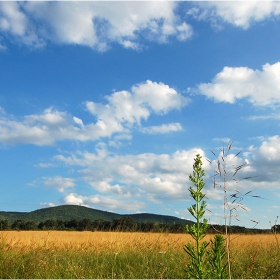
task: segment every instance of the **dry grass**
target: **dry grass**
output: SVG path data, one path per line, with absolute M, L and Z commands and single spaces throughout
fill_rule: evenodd
M 186 235 L 147 233 L 92 232 L 34 231 L 30 231 L 26 232 L 22 231 L 6 231 L 2 233 L 2 243 L 0 246 L 0 278 L 127 278 L 160 278 L 164 277 L 171 278 L 184 278 L 184 273 L 183 268 L 185 264 L 183 246 L 190 238 Z
M 192 242 L 190 235 L 184 234 L 153 233 L 121 232 L 92 232 L 86 231 L 82 232 L 72 231 L 74 232 L 62 231 L 3 231 L 1 234 L 12 249 L 19 249 L 28 248 L 32 249 L 44 246 L 49 246 L 61 249 L 69 247 L 78 249 L 82 247 L 93 248 L 93 250 L 105 251 L 119 249 L 130 249 L 130 250 L 142 248 L 166 250 L 169 248 L 176 249 L 180 249 L 191 240 Z M 231 236 L 231 243 L 232 249 L 240 249 L 248 246 L 265 249 L 276 245 L 274 234 L 239 235 L 236 234 Z M 214 237 L 212 235 L 208 235 L 204 240 L 209 240 Z
M 16 250 L 30 250 L 42 247 L 48 248 L 65 249 L 69 248 L 76 249 L 85 249 L 97 252 L 110 251 L 137 250 L 142 249 L 163 251 L 171 248 L 180 250 L 185 244 L 191 240 L 190 236 L 185 234 L 147 233 L 110 232 L 89 232 L 85 231 L 83 232 L 51 231 L 5 231 L 0 234 L 4 237 L 9 248 Z
M 0 278 L 132 278 L 185 278 L 184 269 L 189 259 L 182 248 L 192 239 L 188 234 L 145 233 L 96 232 L 37 231 L 5 231 L 0 233 L 0 255 L 1 259 L 0 270 Z M 231 250 L 233 274 L 233 278 L 278 278 L 280 274 L 279 266 L 280 252 L 273 234 L 267 235 L 231 235 Z M 213 237 L 209 235 L 208 240 Z
M 118 253 L 128 251 L 151 250 L 149 251 L 165 252 L 169 250 L 177 250 L 181 251 L 185 244 L 193 241 L 190 235 L 184 234 L 150 233 L 107 232 L 90 232 L 86 231 L 82 232 L 52 231 L 5 231 L 0 234 L 6 242 L 5 246 L 6 250 L 17 250 L 24 251 L 33 250 L 39 248 L 63 250 L 77 250 L 81 252 L 86 251 L 88 252 L 93 251 L 97 253 L 108 252 L 108 251 Z M 242 252 L 249 249 L 250 252 L 269 251 L 273 249 L 278 249 L 274 234 L 259 235 L 231 235 L 231 250 L 234 252 Z M 208 241 L 214 237 L 209 235 L 204 239 Z

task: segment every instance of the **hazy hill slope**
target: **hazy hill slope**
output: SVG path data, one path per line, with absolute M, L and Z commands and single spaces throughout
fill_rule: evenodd
M 0 220 L 4 220 L 13 221 L 19 219 L 20 219 L 24 220 L 29 213 L 27 212 L 10 212 L 0 211 Z
M 63 220 L 76 220 L 89 219 L 92 221 L 96 220 L 101 219 L 105 221 L 111 221 L 122 217 L 129 216 L 133 218 L 137 222 L 152 222 L 178 224 L 178 223 L 187 224 L 192 222 L 175 217 L 162 215 L 144 213 L 138 214 L 130 214 L 122 215 L 110 212 L 94 209 L 82 206 L 72 205 L 62 205 L 64 206 L 59 206 L 41 209 L 30 212 L 0 212 L 0 219 L 6 219 L 10 222 L 20 219 L 27 221 L 33 221 L 37 223 L 44 221 L 48 219 Z
M 153 222 L 151 223 L 157 222 L 162 223 L 179 224 L 177 223 L 188 224 L 193 222 L 186 220 L 185 220 L 172 216 L 160 215 L 156 214 L 140 213 L 139 214 L 135 214 L 129 215 L 127 216 L 131 216 L 136 222 Z

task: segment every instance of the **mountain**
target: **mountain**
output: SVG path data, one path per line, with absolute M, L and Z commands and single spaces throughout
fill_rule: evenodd
M 0 219 L 6 219 L 10 222 L 13 222 L 14 220 L 21 219 L 27 221 L 33 221 L 37 223 L 44 221 L 48 219 L 63 220 L 77 220 L 88 219 L 93 220 L 102 219 L 106 221 L 110 221 L 121 217 L 121 215 L 110 212 L 103 211 L 82 206 L 70 205 L 62 205 L 64 206 L 59 206 L 47 208 L 39 209 L 34 211 L 28 212 L 0 212 Z
M 190 224 L 194 223 L 188 220 L 181 219 L 173 216 L 162 215 L 154 214 L 143 213 L 139 213 L 137 214 L 125 215 L 131 217 L 137 222 L 149 222 L 156 223 L 154 222 L 163 223 L 177 224 L 179 223 L 186 224 Z
M 42 222 L 48 219 L 62 220 L 66 221 L 75 220 L 89 219 L 92 221 L 101 219 L 105 221 L 110 221 L 124 217 L 130 216 L 137 222 L 152 222 L 176 224 L 180 223 L 183 224 L 192 224 L 193 222 L 175 217 L 171 216 L 152 214 L 145 213 L 135 214 L 127 214 L 123 215 L 105 211 L 95 209 L 82 206 L 72 205 L 63 205 L 59 206 L 41 209 L 29 212 L 8 212 L 0 211 L 0 220 L 4 220 L 6 219 L 11 223 L 16 220 L 34 221 L 36 223 Z

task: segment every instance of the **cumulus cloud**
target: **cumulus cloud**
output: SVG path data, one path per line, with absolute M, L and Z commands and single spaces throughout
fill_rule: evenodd
M 87 2 L 64 2 L 48 2 L 42 1 L 34 2 L 2 2 L 0 11 L 0 31 L 11 36 L 16 38 L 24 44 L 36 46 L 41 46 L 48 41 L 50 41 L 61 44 L 73 44 L 87 46 L 100 51 L 105 51 L 109 47 L 111 43 L 118 43 L 126 48 L 139 49 L 143 38 L 161 43 L 165 43 L 172 36 L 181 41 L 186 40 L 192 36 L 192 27 L 181 20 L 179 16 L 175 14 L 175 10 L 178 4 L 174 2 L 100 2 L 91 1 Z
M 85 204 L 84 205 L 84 200 L 83 196 L 78 196 L 77 194 L 71 193 L 70 194 L 66 196 L 63 200 L 63 201 L 65 204 L 74 205 L 78 205 L 89 206 Z
M 14 116 L 2 115 L 0 119 L 0 142 L 11 145 L 20 144 L 32 144 L 40 146 L 53 144 L 57 141 L 68 140 L 76 140 L 81 141 L 94 140 L 111 134 L 107 131 L 105 134 L 99 123 L 94 124 L 90 124 L 84 127 L 77 126 L 69 114 L 65 112 L 58 111 L 48 107 L 42 114 L 36 114 L 24 116 L 21 120 L 17 120 Z
M 90 113 L 97 117 L 98 122 L 104 131 L 108 130 L 125 131 L 124 127 L 127 128 L 134 124 L 140 125 L 142 120 L 147 120 L 151 113 L 153 113 L 161 115 L 166 114 L 170 111 L 176 109 L 178 110 L 187 105 L 189 100 L 176 92 L 176 90 L 162 83 L 158 83 L 147 80 L 146 82 L 135 85 L 131 88 L 131 92 L 125 91 L 114 92 L 111 96 L 106 96 L 107 104 L 96 103 L 90 101 L 86 102 L 86 107 Z M 176 124 L 178 131 L 180 124 Z M 169 129 L 173 130 L 170 126 Z M 174 131 L 174 124 L 173 129 Z
M 198 148 L 187 150 L 177 151 L 172 154 L 162 154 L 146 153 L 135 155 L 118 155 L 107 152 L 105 143 L 98 143 L 95 152 L 81 151 L 70 153 L 60 153 L 52 159 L 79 173 L 79 180 L 88 183 L 95 194 L 91 196 L 82 196 L 76 193 L 68 194 L 62 202 L 69 204 L 77 204 L 104 209 L 130 211 L 140 211 L 144 204 L 155 203 L 164 203 L 184 201 L 190 199 L 188 188 L 190 184 L 189 179 L 196 154 L 201 154 L 203 158 L 203 167 L 206 172 L 204 191 L 208 200 L 217 205 L 223 200 L 223 178 L 216 178 L 217 185 L 214 189 L 213 182 L 214 168 L 217 163 L 214 159 L 211 164 L 207 161 L 205 152 Z M 246 201 L 253 195 L 258 195 L 258 189 L 273 191 L 279 190 L 280 158 L 280 135 L 260 139 L 261 143 L 256 147 L 252 146 L 246 149 L 241 154 L 229 153 L 224 159 L 227 165 L 227 186 L 228 202 L 234 203 L 229 196 L 237 192 L 241 199 L 234 202 L 235 203 L 243 203 L 243 197 Z M 237 181 L 231 180 L 236 168 L 245 164 L 235 177 Z M 248 212 L 251 207 L 241 204 Z M 79 181 L 74 181 L 76 189 Z M 245 196 L 248 191 L 254 191 Z
M 112 44 L 116 43 L 126 48 L 138 50 L 149 41 L 155 41 L 159 43 L 166 43 L 171 38 L 175 38 L 180 41 L 185 41 L 193 36 L 193 29 L 191 25 L 182 20 L 181 16 L 176 11 L 181 2 L 167 1 L 126 1 L 122 2 L 92 1 L 85 2 L 75 1 L 60 1 L 56 2 L 40 1 L 31 1 L 21 2 L 5 1 L 0 3 L 0 31 L 3 35 L 5 40 L 9 40 L 37 48 L 42 47 L 49 42 L 60 44 L 70 44 L 86 46 L 99 51 L 106 51 Z M 209 1 L 201 2 L 197 1 L 187 14 L 197 19 L 210 21 L 212 25 L 221 28 L 221 23 L 226 22 L 238 27 L 247 29 L 255 22 L 259 22 L 272 17 L 278 17 L 280 13 L 280 5 L 278 1 L 244 1 L 240 2 L 228 1 Z M 0 46 L 5 49 L 5 41 Z
M 269 18 L 279 16 L 280 12 L 280 5 L 279 1 L 272 1 L 210 1 L 200 2 L 196 3 L 196 6 L 192 8 L 188 11 L 188 15 L 192 15 L 199 20 L 210 20 L 214 27 L 221 28 L 221 23 L 225 22 L 241 28 L 246 29 L 250 27 L 253 23 L 262 21 Z
M 131 88 L 131 92 L 125 91 L 118 91 L 109 96 L 106 96 L 107 104 L 96 103 L 90 101 L 85 103 L 89 112 L 98 117 L 101 126 L 106 130 L 108 126 L 113 127 L 118 127 L 120 123 L 133 124 L 135 123 L 140 124 L 142 119 L 146 120 L 150 116 L 151 112 L 162 115 L 167 113 L 171 110 L 176 109 L 178 110 L 187 104 L 189 100 L 176 92 L 176 90 L 162 83 L 158 83 L 147 80 L 148 81 L 136 85 Z
M 165 114 L 174 109 L 178 109 L 178 110 L 187 104 L 189 100 L 177 93 L 175 89 L 169 87 L 169 86 L 162 83 L 158 83 L 147 80 L 147 82 L 136 85 L 132 87 L 132 91 L 135 96 L 135 102 L 142 105 L 147 104 L 155 113 L 160 114 Z
M 198 153 L 204 156 L 204 152 L 200 149 L 192 149 L 187 151 L 178 151 L 171 155 L 165 154 L 158 154 L 147 153 L 136 155 L 112 156 L 108 155 L 100 159 L 97 154 L 93 154 L 90 161 L 88 152 L 79 152 L 75 153 L 70 156 L 65 156 L 61 154 L 56 156 L 55 159 L 64 163 L 69 166 L 81 166 L 86 168 L 78 170 L 82 179 L 92 186 L 94 189 L 100 193 L 122 198 L 138 197 L 153 200 L 168 200 L 173 199 L 178 200 L 186 199 L 188 196 L 189 175 L 192 171 L 193 160 Z M 204 168 L 209 168 L 208 162 L 204 159 Z
M 72 178 L 67 178 L 59 176 L 55 176 L 57 177 L 43 177 L 44 183 L 46 187 L 55 189 L 59 191 L 60 192 L 64 192 L 66 189 L 75 187 L 76 183 L 75 182 L 76 180 Z
M 105 158 L 106 158 L 107 154 L 106 145 L 102 143 L 98 143 L 95 147 L 95 153 L 91 153 L 87 151 L 78 151 L 75 153 L 71 153 L 71 155 L 67 157 L 61 154 L 54 157 L 54 159 L 63 162 L 65 165 L 70 166 L 85 166 L 89 165 L 93 162 L 100 161 Z
M 51 145 L 58 141 L 68 140 L 81 141 L 95 141 L 104 137 L 110 137 L 114 134 L 118 134 L 111 143 L 112 146 L 119 146 L 121 140 L 127 140 L 131 139 L 129 132 L 133 125 L 141 129 L 141 120 L 147 120 L 152 113 L 162 115 L 166 114 L 171 110 L 177 109 L 178 110 L 188 103 L 188 99 L 181 95 L 172 88 L 162 83 L 153 82 L 149 80 L 145 82 L 132 87 L 131 92 L 125 91 L 116 92 L 106 97 L 107 104 L 96 103 L 91 101 L 85 103 L 86 110 L 90 112 L 97 121 L 94 123 L 84 124 L 82 119 L 72 116 L 68 113 L 59 111 L 52 108 L 48 108 L 41 114 L 26 115 L 21 119 L 17 119 L 13 116 L 9 116 L 2 109 L 0 117 L 0 142 L 11 145 L 18 144 Z M 175 131 L 180 129 L 179 123 L 158 129 L 158 133 L 162 133 L 163 130 Z M 153 129 L 154 133 L 157 129 Z
M 270 183 L 271 187 L 275 187 L 279 188 L 280 172 L 280 135 L 274 135 L 276 136 L 269 137 L 262 141 L 261 145 L 258 147 L 251 146 L 248 153 L 246 154 L 250 163 L 251 169 L 251 176 L 257 176 L 252 179 L 256 182 L 260 182 L 264 183 L 266 182 Z
M 241 99 L 246 99 L 254 105 L 259 106 L 276 105 L 280 103 L 280 62 L 271 65 L 267 63 L 262 68 L 262 70 L 254 70 L 247 67 L 224 67 L 224 69 L 214 77 L 211 83 L 204 83 L 197 85 L 198 92 L 218 102 L 222 102 L 235 103 L 236 100 Z
M 136 211 L 144 207 L 145 205 L 143 202 L 127 200 L 118 200 L 112 197 L 108 196 L 95 195 L 91 196 L 82 196 L 75 193 L 70 193 L 70 194 L 66 196 L 63 200 L 64 205 L 65 204 L 76 205 L 81 205 L 94 208 L 115 211 L 115 210 L 122 211 Z

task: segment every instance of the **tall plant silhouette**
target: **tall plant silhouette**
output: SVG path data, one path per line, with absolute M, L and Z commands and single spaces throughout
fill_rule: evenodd
M 205 195 L 201 192 L 205 184 L 203 178 L 205 176 L 205 172 L 202 168 L 202 157 L 198 154 L 195 159 L 195 162 L 193 166 L 193 173 L 188 177 L 195 187 L 191 186 L 190 185 L 189 189 L 191 197 L 197 202 L 187 209 L 197 222 L 191 226 L 186 226 L 186 231 L 192 236 L 195 241 L 195 246 L 190 242 L 186 245 L 184 249 L 191 259 L 186 271 L 189 278 L 202 279 L 208 278 L 209 272 L 207 268 L 208 266 L 207 260 L 206 249 L 210 243 L 205 241 L 201 242 L 205 236 L 209 227 L 207 219 L 203 218 L 206 210 L 206 203 L 204 199 Z
M 233 142 L 229 140 L 227 147 L 223 147 L 220 151 L 218 155 L 211 150 L 212 154 L 216 157 L 214 161 L 207 160 L 212 164 L 214 163 L 215 168 L 214 173 L 214 188 L 220 187 L 223 191 L 223 203 L 225 234 L 228 269 L 229 278 L 232 279 L 231 270 L 230 241 L 230 229 L 232 218 L 234 218 L 239 222 L 238 215 L 238 211 L 239 209 L 243 210 L 247 212 L 247 208 L 243 203 L 243 201 L 246 196 L 250 196 L 256 198 L 262 198 L 259 196 L 250 194 L 253 190 L 248 191 L 244 194 L 239 191 L 235 188 L 230 193 L 229 183 L 238 183 L 236 177 L 238 173 L 247 165 L 245 163 L 235 166 L 234 161 L 242 151 L 240 151 L 235 154 L 232 153 L 232 146 Z M 254 220 L 250 220 L 257 226 L 258 222 Z M 250 179 L 253 177 L 249 176 L 241 179 Z
M 210 278 L 221 279 L 229 277 L 226 271 L 227 267 L 227 262 L 225 262 L 225 253 L 224 238 L 220 235 L 215 235 L 214 241 L 209 242 L 201 240 L 206 236 L 209 225 L 207 219 L 204 218 L 206 207 L 205 195 L 202 191 L 205 184 L 203 178 L 205 176 L 205 172 L 202 168 L 202 157 L 198 154 L 195 159 L 195 162 L 193 166 L 193 173 L 188 177 L 195 187 L 191 186 L 189 188 L 191 196 L 195 201 L 195 203 L 187 209 L 197 222 L 191 226 L 186 226 L 186 230 L 193 238 L 195 242 L 194 246 L 190 241 L 184 248 L 185 252 L 190 256 L 190 262 L 187 267 L 186 271 L 188 278 L 203 279 Z M 210 249 L 206 248 L 211 244 Z

